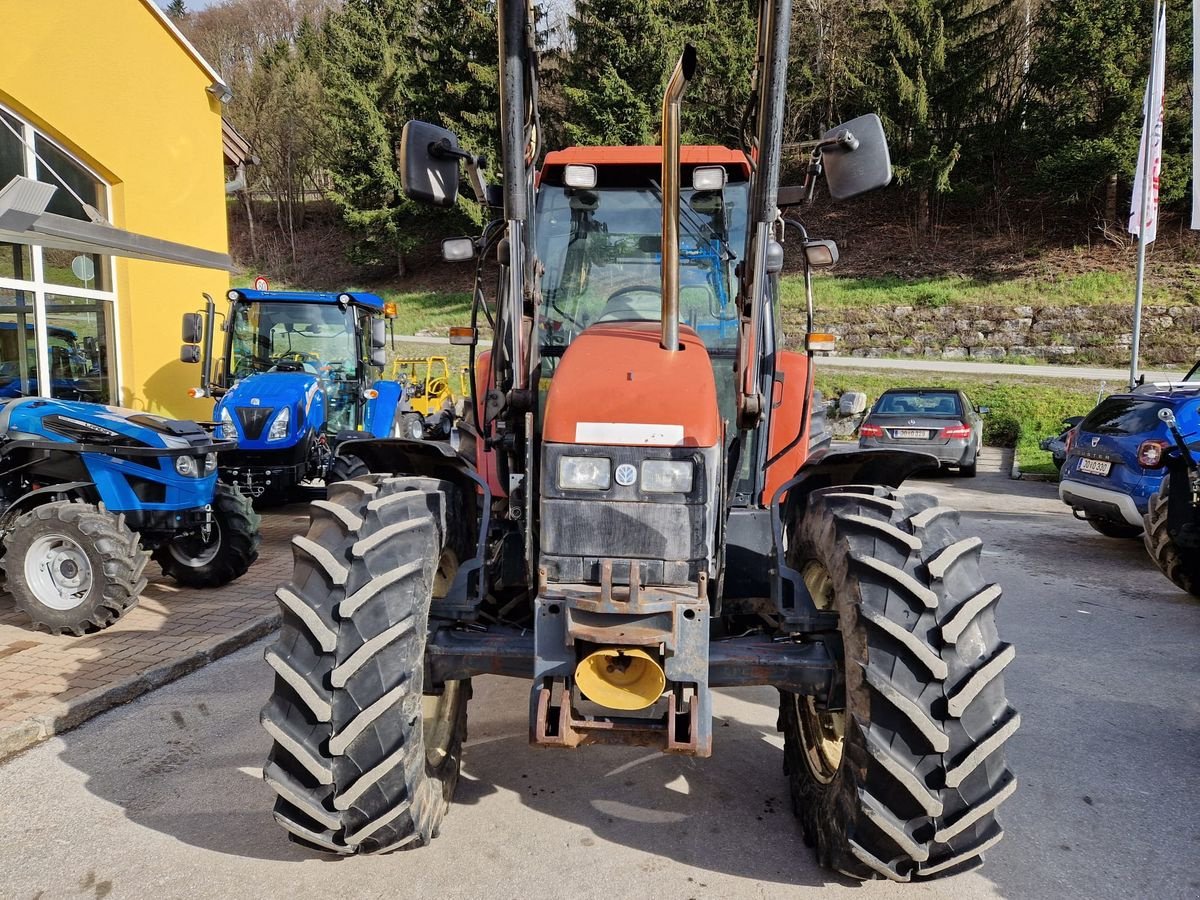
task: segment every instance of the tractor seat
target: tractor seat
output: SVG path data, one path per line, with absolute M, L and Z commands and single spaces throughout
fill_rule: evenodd
M 647 292 L 627 293 L 610 300 L 605 306 L 601 314 L 595 321 L 600 322 L 627 321 L 660 321 L 662 301 L 659 294 Z

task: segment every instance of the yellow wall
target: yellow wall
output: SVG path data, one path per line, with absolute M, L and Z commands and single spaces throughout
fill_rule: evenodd
M 111 221 L 118 228 L 221 252 L 228 248 L 221 128 L 221 104 L 206 90 L 212 80 L 141 0 L 0 0 L 0 102 L 21 114 L 93 168 L 112 185 Z M 199 308 L 204 290 L 221 300 L 230 282 L 225 272 L 134 260 L 118 260 L 116 283 L 122 405 L 189 418 L 211 418 L 211 402 L 189 400 L 185 390 L 199 381 L 197 367 L 178 362 L 181 314 Z

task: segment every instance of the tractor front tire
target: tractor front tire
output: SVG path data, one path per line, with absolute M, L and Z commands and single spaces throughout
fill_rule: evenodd
M 1200 597 L 1200 552 L 1182 550 L 1172 539 L 1167 529 L 1168 519 L 1169 476 L 1166 476 L 1158 492 L 1151 497 L 1145 518 L 1144 543 L 1151 558 L 1166 577 L 1178 587 L 1196 597 Z
M 336 482 L 347 481 L 369 474 L 370 470 L 364 462 L 356 455 L 339 455 L 334 457 L 325 480 L 327 488 Z
M 64 501 L 41 505 L 16 519 L 2 559 L 9 591 L 36 628 L 55 634 L 82 635 L 98 631 L 113 624 L 135 605 L 147 582 L 143 575 L 149 556 L 140 546 L 138 534 L 129 528 L 122 514 L 114 514 L 90 504 Z
M 155 550 L 153 556 L 167 576 L 186 587 L 203 588 L 219 587 L 241 577 L 258 558 L 261 519 L 249 499 L 234 486 L 217 482 L 213 500 L 213 524 L 207 542 L 199 535 L 186 535 L 167 542 Z
M 829 636 L 844 656 L 845 711 L 824 711 L 812 698 L 781 691 L 780 726 L 785 736 L 785 763 L 795 810 L 821 863 L 856 878 L 906 881 L 940 877 L 974 867 L 1004 833 L 994 812 L 1017 788 L 1000 750 L 1021 721 L 1006 699 L 1001 672 L 1015 656 L 1012 646 L 999 640 L 993 616 L 1000 588 L 984 582 L 979 569 L 980 539 L 959 537 L 958 514 L 927 496 L 899 496 L 880 487 L 852 486 L 815 491 L 802 520 L 794 525 L 788 551 L 818 606 L 838 613 L 838 635 Z
M 336 854 L 370 853 L 423 846 L 436 836 L 458 780 L 470 680 L 425 686 L 424 654 L 432 599 L 445 593 L 467 548 L 458 488 L 437 480 L 374 474 L 330 485 L 328 499 L 312 502 L 309 532 L 293 539 L 295 563 L 292 578 L 277 591 L 283 618 L 279 640 L 265 655 L 276 674 L 272 695 L 260 718 L 274 742 L 263 775 L 276 794 L 275 818 L 297 843 Z
M 424 440 L 426 436 L 426 428 L 424 420 L 421 415 L 414 413 L 406 413 L 401 416 L 400 422 L 401 436 L 411 440 Z

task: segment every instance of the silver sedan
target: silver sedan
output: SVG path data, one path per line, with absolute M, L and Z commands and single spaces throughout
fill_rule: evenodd
M 972 478 L 976 475 L 978 455 L 982 444 L 982 411 L 962 391 L 939 388 L 900 388 L 889 390 L 882 394 L 859 428 L 859 447 L 915 450 L 935 456 L 943 467 L 956 467 L 961 475 Z

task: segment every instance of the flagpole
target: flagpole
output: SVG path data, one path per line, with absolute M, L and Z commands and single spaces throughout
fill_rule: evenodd
M 1142 188 L 1140 202 L 1134 315 L 1133 322 L 1129 390 L 1136 390 L 1138 380 L 1146 255 L 1146 245 L 1147 221 L 1151 196 L 1154 159 L 1153 132 L 1162 113 L 1161 109 L 1152 108 L 1155 102 L 1153 86 L 1157 55 L 1161 51 L 1158 45 L 1159 19 L 1162 0 L 1155 0 L 1149 75 L 1147 84 L 1145 121 L 1144 125 L 1146 153 L 1142 165 Z

